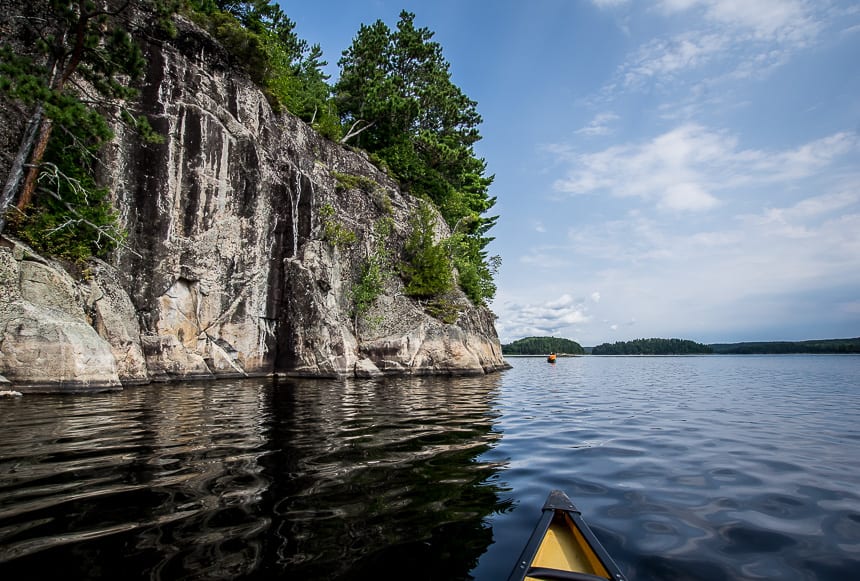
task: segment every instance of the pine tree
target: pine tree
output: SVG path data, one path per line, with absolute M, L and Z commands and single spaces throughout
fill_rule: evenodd
M 478 127 L 482 121 L 475 105 L 451 80 L 450 67 L 431 31 L 414 26 L 415 14 L 403 11 L 394 32 L 381 21 L 362 26 L 353 42 L 340 59 L 341 75 L 334 89 L 337 107 L 348 130 L 342 141 L 350 141 L 374 154 L 385 163 L 406 190 L 432 200 L 459 239 L 448 245 L 459 272 L 460 285 L 474 303 L 482 303 L 496 293 L 492 278 L 499 262 L 498 257 L 488 257 L 484 249 L 493 238 L 484 236 L 498 218 L 483 216 L 496 202 L 487 192 L 494 177 L 485 175 L 486 163 L 474 155 L 473 145 L 480 139 Z
M 79 218 L 88 210 L 77 205 L 106 203 L 91 178 L 93 157 L 99 146 L 112 137 L 108 122 L 102 111 L 113 106 L 122 120 L 138 128 L 147 138 L 156 139 L 145 119 L 136 117 L 121 105 L 136 96 L 136 91 L 128 85 L 142 74 L 145 63 L 140 50 L 128 31 L 132 9 L 130 1 L 108 0 L 97 3 L 91 0 L 38 0 L 28 5 L 29 13 L 21 15 L 21 37 L 32 42 L 35 48 L 32 54 L 17 54 L 9 43 L 0 47 L 0 91 L 6 99 L 31 112 L 16 155 L 0 196 L 0 233 L 5 229 L 8 209 L 15 201 L 19 216 L 46 210 L 34 197 L 41 176 L 47 172 L 52 180 L 68 180 L 65 187 L 55 187 L 42 198 L 55 197 L 60 192 L 76 192 L 80 194 L 49 203 L 58 212 L 63 206 L 69 215 L 64 228 L 97 229 L 82 236 L 98 238 L 111 231 L 113 224 L 108 224 L 103 233 L 98 231 L 103 225 Z M 174 10 L 173 2 L 160 0 L 148 0 L 135 3 L 137 9 L 146 10 L 151 18 L 164 18 Z M 65 148 L 51 147 L 52 137 L 60 131 Z M 109 220 L 110 212 L 103 208 L 95 213 Z M 77 155 L 68 155 L 68 148 L 76 151 Z

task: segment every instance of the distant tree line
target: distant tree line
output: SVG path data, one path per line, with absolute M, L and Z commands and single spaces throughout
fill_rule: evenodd
M 672 338 L 672 339 L 651 338 L 617 342 L 613 344 L 606 343 L 593 347 L 592 355 L 678 355 L 709 354 L 713 353 L 712 347 L 692 341 Z
M 715 344 L 709 345 L 715 354 L 821 354 L 860 353 L 860 337 L 850 339 L 814 340 L 794 342 L 747 342 L 727 344 Z
M 551 353 L 579 355 L 584 354 L 584 350 L 580 344 L 574 341 L 565 338 L 545 337 L 527 337 L 502 346 L 502 352 L 506 355 L 539 355 Z

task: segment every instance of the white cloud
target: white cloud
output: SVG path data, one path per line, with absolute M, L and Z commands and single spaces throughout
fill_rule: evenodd
M 591 0 L 594 5 L 601 9 L 605 9 L 612 8 L 623 5 L 627 4 L 631 0 Z
M 711 209 L 719 204 L 718 200 L 713 196 L 704 190 L 699 184 L 693 183 L 679 183 L 670 186 L 663 195 L 658 206 L 659 208 L 680 211 L 699 211 Z
M 512 235 L 515 241 L 509 265 L 523 269 L 500 282 L 510 301 L 496 300 L 501 328 L 569 336 L 585 345 L 630 338 L 629 333 L 657 336 L 742 340 L 769 329 L 760 339 L 791 338 L 777 331 L 857 327 L 860 266 L 860 132 L 855 130 L 857 101 L 852 75 L 860 10 L 857 0 L 656 0 L 650 3 L 593 1 L 591 5 L 608 9 L 597 16 L 604 27 L 608 17 L 629 26 L 629 34 L 612 31 L 612 46 L 598 59 L 614 68 L 590 71 L 575 90 L 566 89 L 563 98 L 587 105 L 590 117 L 557 117 L 541 135 L 569 134 L 570 140 L 547 147 L 540 177 L 553 184 L 553 195 L 543 206 L 532 202 Z M 529 307 L 559 297 L 567 288 L 582 299 L 571 306 L 570 326 L 562 316 L 531 321 Z M 546 222 L 546 231 L 538 238 L 529 227 L 531 215 Z M 535 172 L 523 178 L 530 186 Z
M 763 207 L 755 213 L 739 215 L 733 221 L 710 230 L 684 232 L 675 220 L 658 221 L 634 214 L 622 220 L 582 227 L 572 239 L 567 252 L 575 260 L 586 257 L 603 266 L 596 271 L 577 273 L 576 280 L 580 284 L 601 288 L 600 317 L 608 321 L 637 321 L 635 329 L 647 329 L 648 336 L 682 336 L 698 340 L 702 329 L 731 341 L 746 329 L 762 329 L 779 325 L 820 323 L 827 314 L 836 320 L 857 316 L 856 289 L 860 289 L 860 177 L 854 176 L 830 193 L 806 196 L 792 203 Z M 609 341 L 607 323 L 593 324 L 588 320 L 573 327 L 583 345 Z M 612 339 L 633 339 L 634 329 L 623 324 L 608 327 L 625 335 L 612 335 Z M 829 293 L 849 293 L 827 306 Z M 802 309 L 804 299 L 813 303 Z
M 766 208 L 760 214 L 738 216 L 738 220 L 747 227 L 752 228 L 771 239 L 781 239 L 814 240 L 818 245 L 825 244 L 834 254 L 829 257 L 822 255 L 821 259 L 829 263 L 846 252 L 855 251 L 860 258 L 860 228 L 852 232 L 853 225 L 859 220 L 860 191 L 821 195 L 804 199 L 791 206 L 780 208 Z M 804 253 L 808 253 L 810 249 L 798 249 Z M 823 230 L 826 223 L 827 231 Z
M 503 342 L 534 335 L 555 335 L 565 329 L 590 321 L 592 317 L 588 314 L 583 300 L 574 298 L 571 294 L 564 294 L 557 298 L 542 303 L 522 304 L 508 302 L 501 306 L 497 328 Z
M 750 31 L 756 38 L 792 42 L 803 42 L 814 36 L 820 29 L 820 25 L 812 13 L 813 6 L 808 2 L 796 0 L 663 0 L 659 6 L 668 14 L 688 11 L 696 8 L 700 9 L 706 20 L 732 29 Z
M 607 135 L 615 131 L 608 125 L 620 119 L 619 115 L 609 112 L 597 114 L 589 123 L 589 124 L 576 131 L 576 133 L 590 136 Z
M 592 194 L 604 192 L 616 197 L 637 197 L 654 202 L 658 208 L 673 211 L 703 211 L 712 209 L 721 204 L 717 192 L 738 188 L 796 181 L 815 174 L 846 154 L 858 150 L 858 137 L 852 134 L 840 133 L 806 143 L 796 148 L 780 151 L 738 149 L 738 139 L 725 132 L 711 130 L 696 124 L 684 124 L 647 142 L 621 144 L 597 152 L 577 154 L 569 146 L 557 146 L 547 149 L 570 166 L 567 176 L 555 182 L 554 187 L 557 191 L 573 194 Z
M 860 203 L 860 192 L 856 191 L 827 194 L 814 197 L 803 200 L 789 208 L 772 210 L 771 213 L 775 213 L 788 218 L 801 219 L 814 217 L 830 213 L 848 208 L 856 204 Z
M 780 152 L 749 151 L 739 152 L 737 160 L 741 163 L 748 162 L 750 167 L 761 179 L 769 181 L 783 181 L 802 178 L 827 167 L 835 159 L 858 148 L 858 138 L 856 134 L 842 132 L 813 141 L 793 149 Z
M 604 97 L 611 96 L 621 89 L 640 91 L 656 88 L 667 91 L 692 82 L 687 94 L 710 91 L 723 96 L 727 83 L 763 78 L 776 68 L 785 65 L 796 52 L 815 46 L 825 36 L 823 32 L 830 26 L 840 27 L 839 14 L 845 11 L 831 10 L 829 4 L 792 0 L 662 0 L 651 12 L 663 15 L 670 30 L 680 30 L 651 39 L 632 52 L 623 64 L 619 66 L 614 78 L 602 91 Z M 678 113 L 683 106 L 673 106 L 672 111 Z
M 569 262 L 564 258 L 564 254 L 557 249 L 543 248 L 532 249 L 529 253 L 520 256 L 521 263 L 545 269 L 554 269 L 569 266 Z
M 701 34 L 697 32 L 680 34 L 668 39 L 656 39 L 641 47 L 636 54 L 622 68 L 621 75 L 624 85 L 638 87 L 654 77 L 664 82 L 668 76 L 679 74 L 706 64 L 716 57 L 721 56 L 730 39 L 725 36 L 717 34 Z

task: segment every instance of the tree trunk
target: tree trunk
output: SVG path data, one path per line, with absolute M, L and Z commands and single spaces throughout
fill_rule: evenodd
M 52 130 L 52 124 L 51 120 L 47 118 L 43 118 L 41 123 L 38 140 L 35 145 L 31 157 L 31 163 L 20 195 L 17 204 L 18 210 L 23 210 L 31 202 L 36 183 L 40 170 L 40 164 L 45 152 Z
M 39 104 L 29 120 L 17 154 L 13 161 L 0 198 L 0 235 L 4 231 L 6 223 L 6 213 L 13 201 L 22 179 L 26 162 L 35 141 L 44 114 L 42 105 Z
M 2 234 L 6 224 L 5 216 L 8 209 L 12 204 L 21 183 L 28 157 L 31 161 L 24 185 L 25 190 L 29 185 L 30 191 L 24 204 L 18 203 L 17 206 L 20 210 L 30 202 L 38 173 L 38 165 L 45 150 L 50 133 L 50 129 L 45 134 L 45 124 L 50 125 L 50 120 L 45 116 L 43 103 L 39 103 L 29 121 L 17 153 L 12 165 L 0 199 L 0 234 Z M 59 63 L 55 60 L 51 63 L 50 82 L 51 86 L 56 82 L 59 71 Z M 41 152 L 37 157 L 33 148 L 38 135 L 41 146 Z
M 79 8 L 78 19 L 75 25 L 75 43 L 65 64 L 56 60 L 52 63 L 49 88 L 53 91 L 58 93 L 62 91 L 66 83 L 79 66 L 84 51 L 87 27 L 89 20 L 96 14 L 87 12 L 84 0 L 79 0 Z M 33 147 L 30 156 L 30 164 L 17 204 L 17 209 L 22 210 L 31 202 L 40 170 L 40 166 L 49 141 L 53 126 L 50 118 L 40 114 L 38 139 Z M 62 38 L 64 41 L 67 35 L 63 32 Z M 14 195 L 14 188 L 8 195 Z M 5 188 L 3 200 L 7 194 Z M 43 111 L 42 104 L 38 110 Z

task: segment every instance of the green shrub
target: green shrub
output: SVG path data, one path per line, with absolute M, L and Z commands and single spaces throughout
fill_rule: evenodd
M 455 233 L 445 242 L 458 274 L 458 285 L 475 305 L 485 305 L 487 300 L 495 297 L 496 287 L 493 278 L 502 260 L 497 256 L 487 258 L 485 252 L 480 249 L 480 239 L 465 236 L 459 233 Z
M 94 161 L 99 142 L 87 148 L 82 146 L 81 137 L 65 131 L 56 131 L 48 146 L 38 180 L 38 186 L 31 204 L 21 211 L 13 208 L 7 212 L 8 229 L 41 253 L 80 263 L 93 256 L 105 257 L 125 241 L 126 234 L 120 226 L 119 217 L 110 202 L 108 188 L 96 186 L 91 165 Z M 91 117 L 94 123 L 105 122 L 94 112 Z
M 453 324 L 457 322 L 463 310 L 463 306 L 454 299 L 446 297 L 438 297 L 429 301 L 423 306 L 426 313 L 447 324 Z
M 336 110 L 333 103 L 329 103 L 323 108 L 321 112 L 314 120 L 312 127 L 319 133 L 332 141 L 337 142 L 340 140 L 343 134 L 343 128 Z
M 401 271 L 406 282 L 405 293 L 409 296 L 420 298 L 432 298 L 448 292 L 453 286 L 453 267 L 443 244 L 435 243 L 433 237 L 436 221 L 430 204 L 423 201 L 410 217 L 410 234 L 405 246 L 406 261 L 402 265 Z
M 41 253 L 81 263 L 94 256 L 103 258 L 125 241 L 126 234 L 119 225 L 119 218 L 109 201 L 109 189 L 97 188 L 90 182 L 85 185 L 90 189 L 82 191 L 82 186 L 54 173 L 43 174 L 40 180 L 54 188 L 60 199 L 41 191 L 35 197 L 33 203 L 21 212 L 14 207 L 7 212 L 9 230 Z
M 346 227 L 335 218 L 335 209 L 329 204 L 325 204 L 319 209 L 319 214 L 322 219 L 323 227 L 323 231 L 322 238 L 332 246 L 340 249 L 348 247 L 354 244 L 357 239 L 356 233 L 352 230 Z
M 369 161 L 378 169 L 384 173 L 390 178 L 395 179 L 392 171 L 386 160 L 381 157 L 375 152 L 369 152 Z
M 371 194 L 372 199 L 377 209 L 387 215 L 390 215 L 393 211 L 393 206 L 390 195 L 384 190 L 376 188 Z
M 387 249 L 386 244 L 393 228 L 393 220 L 386 216 L 376 221 L 373 230 L 373 251 L 362 266 L 358 280 L 352 290 L 353 306 L 353 313 L 356 320 L 365 316 L 374 303 L 384 290 L 385 281 L 392 275 L 390 264 L 390 254 Z
M 356 319 L 364 316 L 384 290 L 385 277 L 381 263 L 378 257 L 371 256 L 362 266 L 358 281 L 353 287 L 352 291 L 353 307 L 353 314 Z
M 331 173 L 336 181 L 335 192 L 343 192 L 356 189 L 368 193 L 373 193 L 377 188 L 377 183 L 372 179 L 368 177 L 359 175 L 348 174 L 332 171 Z

